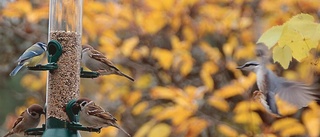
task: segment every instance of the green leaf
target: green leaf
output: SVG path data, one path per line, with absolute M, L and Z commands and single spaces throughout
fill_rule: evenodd
M 273 58 L 275 62 L 279 62 L 284 69 L 287 69 L 292 59 L 292 52 L 290 48 L 291 47 L 286 46 L 282 47 L 278 46 L 275 46 L 273 49 Z
M 258 43 L 264 43 L 269 49 L 273 47 L 278 41 L 281 35 L 282 35 L 283 27 L 284 26 L 275 26 L 269 29 L 264 33 L 262 35 L 257 42 Z

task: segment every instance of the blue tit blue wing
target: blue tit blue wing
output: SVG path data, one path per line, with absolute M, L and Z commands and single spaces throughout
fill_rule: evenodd
M 19 63 L 31 58 L 37 56 L 41 55 L 44 51 L 44 50 L 40 48 L 38 49 L 33 49 L 32 51 L 30 50 L 29 49 L 22 54 L 17 61 L 18 63 L 19 61 Z
M 23 66 L 23 64 L 18 64 L 15 68 L 9 75 L 12 76 L 14 76 L 18 73 L 16 72 L 20 72 L 19 71 Z
M 42 55 L 46 50 L 46 45 L 44 43 L 38 42 L 37 43 L 33 45 L 29 48 L 21 55 L 17 61 L 18 62 L 18 66 L 10 73 L 10 76 L 14 76 L 23 66 L 28 65 L 33 65 L 37 63 L 42 57 L 39 55 Z

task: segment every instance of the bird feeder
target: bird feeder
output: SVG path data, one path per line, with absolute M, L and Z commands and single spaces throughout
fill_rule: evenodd
M 38 65 L 34 67 L 29 67 L 30 70 L 36 70 L 38 71 L 49 70 L 47 81 L 46 102 L 46 123 L 40 128 L 32 128 L 25 131 L 25 135 L 42 135 L 45 137 L 80 137 L 79 130 L 91 132 L 100 132 L 100 128 L 83 127 L 79 122 L 79 110 L 74 107 L 77 98 L 79 98 L 80 81 L 80 77 L 87 78 L 94 78 L 99 76 L 99 74 L 95 72 L 84 72 L 80 66 L 82 46 L 81 47 L 82 24 L 82 12 L 83 0 L 50 0 L 49 24 L 48 39 L 49 40 L 47 49 L 48 59 L 48 64 L 44 65 Z
M 66 104 L 71 100 L 75 99 L 79 97 L 80 71 L 81 50 L 82 18 L 82 12 L 83 0 L 50 0 L 48 40 L 53 42 L 53 44 L 61 45 L 62 53 L 58 60 L 55 60 L 58 68 L 54 70 L 51 70 L 48 74 L 47 84 L 46 99 L 46 119 L 45 130 L 43 134 L 44 137 L 59 136 L 59 137 L 80 136 L 79 132 L 77 130 L 73 130 L 67 129 L 70 121 L 68 116 L 64 109 Z M 56 51 L 60 49 L 54 46 L 55 47 L 48 47 L 49 57 L 51 52 L 53 56 L 50 61 L 52 61 L 57 58 L 53 58 L 55 50 Z

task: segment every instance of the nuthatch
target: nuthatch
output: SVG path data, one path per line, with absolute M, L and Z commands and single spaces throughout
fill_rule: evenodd
M 81 58 L 82 64 L 83 64 L 89 69 L 92 71 L 95 71 L 102 75 L 107 75 L 114 74 L 125 77 L 132 81 L 134 81 L 135 80 L 131 77 L 123 73 L 116 67 L 115 67 L 113 63 L 108 59 L 100 52 L 94 49 L 92 46 L 88 45 L 83 45 L 82 52 L 82 60 Z
M 276 76 L 275 74 L 264 65 L 264 63 L 260 63 L 255 61 L 249 61 L 243 65 L 236 68 L 247 71 L 255 72 L 257 76 L 257 85 L 259 89 L 264 95 L 266 97 L 266 101 L 268 106 L 265 106 L 267 110 L 271 111 L 273 113 L 280 115 L 276 103 L 275 96 L 278 95 L 278 97 L 282 100 L 287 102 L 288 103 L 293 105 L 299 109 L 299 108 L 306 107 L 311 101 L 316 100 L 317 100 L 319 95 L 320 95 L 320 92 L 316 87 L 308 86 L 306 84 L 298 82 L 285 80 L 284 78 Z
M 24 66 L 26 66 L 31 67 L 36 65 L 44 58 L 46 49 L 47 48 L 46 44 L 41 42 L 37 42 L 27 49 L 19 58 L 16 62 L 18 62 L 18 64 L 15 68 L 10 74 L 10 76 L 12 76 L 16 75 L 19 70 Z

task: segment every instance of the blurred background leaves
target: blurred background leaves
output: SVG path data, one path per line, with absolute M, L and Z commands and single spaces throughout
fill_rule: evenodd
M 239 65 L 255 58 L 255 43 L 265 31 L 273 26 L 281 25 L 295 15 L 299 13 L 309 13 L 318 23 L 320 2 L 310 0 L 289 0 L 285 1 L 269 0 L 166 0 L 162 1 L 146 0 L 84 0 L 83 15 L 83 27 L 82 44 L 88 43 L 98 49 L 114 62 L 121 71 L 135 78 L 135 83 L 118 76 L 106 76 L 95 79 L 81 79 L 81 96 L 89 97 L 116 117 L 121 125 L 131 134 L 137 137 L 150 136 L 185 136 L 189 137 L 198 136 L 204 137 L 215 136 L 239 136 L 270 135 L 278 133 L 283 136 L 307 134 L 311 136 L 319 136 L 320 126 L 319 105 L 314 104 L 302 115 L 302 122 L 292 118 L 282 119 L 270 124 L 271 120 L 265 120 L 261 112 L 265 113 L 258 103 L 250 100 L 252 92 L 256 89 L 255 82 L 255 75 L 251 73 L 245 74 L 235 68 Z M 24 50 L 37 41 L 47 42 L 48 34 L 48 0 L 2 0 L 0 4 L 0 38 L 1 42 L 0 59 L 0 105 L 1 110 L 0 116 L 1 134 L 11 127 L 17 116 L 29 105 L 34 103 L 45 104 L 46 72 L 32 72 L 25 69 L 13 77 L 9 77 L 10 71 L 14 68 L 16 59 Z M 320 65 L 313 61 L 314 57 L 308 57 L 305 63 L 298 63 L 294 60 L 289 66 L 289 70 L 284 70 L 277 64 L 270 66 L 279 75 L 285 76 L 289 79 L 312 83 L 319 81 Z M 103 129 L 101 133 L 83 133 L 84 136 L 100 137 L 105 136 L 126 136 L 112 127 Z M 296 125 L 295 129 L 291 129 L 292 125 Z

